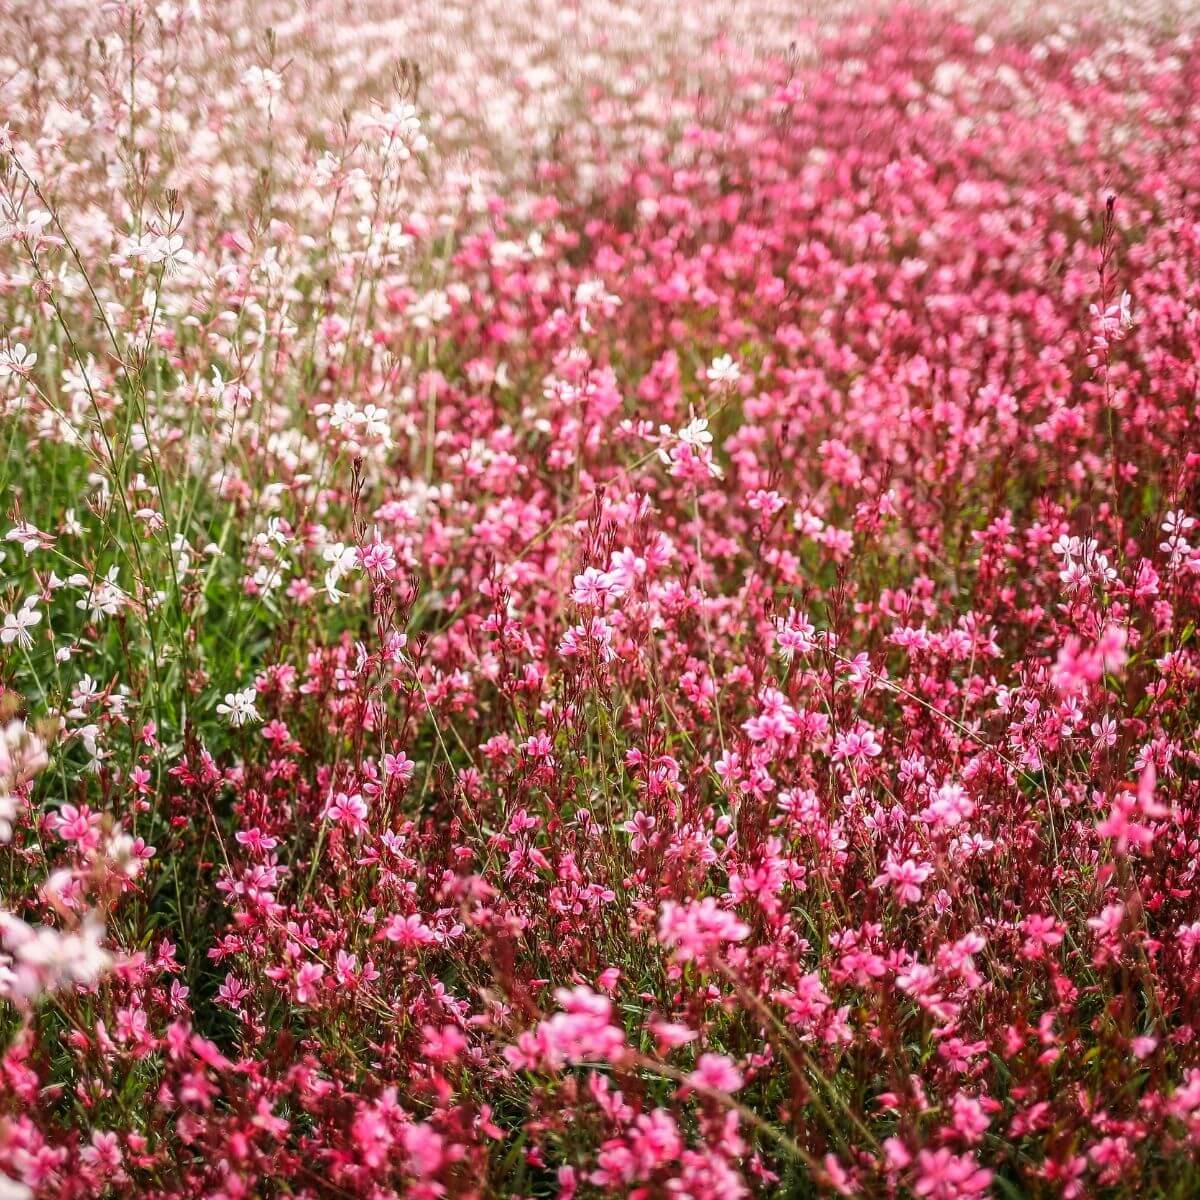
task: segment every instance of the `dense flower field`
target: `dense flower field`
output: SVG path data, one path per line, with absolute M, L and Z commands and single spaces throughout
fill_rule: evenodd
M 192 0 L 0 1 L 0 1197 L 491 1197 L 1196 1197 L 1200 1186 L 1200 27 L 1176 13 L 1052 12 L 750 3 Z

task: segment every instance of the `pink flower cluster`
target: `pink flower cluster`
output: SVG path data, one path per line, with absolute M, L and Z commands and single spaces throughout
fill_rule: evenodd
M 1200 25 L 897 6 L 805 19 L 788 3 L 498 2 L 64 2 L 0 5 L 0 403 L 5 433 L 0 611 L 0 1198 L 633 1198 L 1185 1196 L 1200 1184 Z

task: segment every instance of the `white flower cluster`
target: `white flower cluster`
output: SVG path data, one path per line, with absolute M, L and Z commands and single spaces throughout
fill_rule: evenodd
M 47 765 L 46 747 L 41 739 L 29 730 L 22 720 L 12 720 L 0 732 L 0 843 L 7 843 L 12 837 L 12 825 L 17 813 L 17 790 Z
M 90 987 L 111 963 L 111 956 L 102 948 L 103 926 L 94 915 L 86 915 L 74 930 L 59 930 L 45 926 L 32 926 L 10 912 L 0 909 L 0 997 L 24 1008 L 44 994 L 70 986 Z M 46 744 L 20 720 L 12 720 L 0 732 L 0 841 L 8 841 L 12 835 L 12 823 L 16 815 L 16 791 L 47 765 Z M 123 844 L 113 847 L 123 861 L 128 855 Z
M 10 913 L 0 909 L 0 996 L 24 1008 L 41 996 L 69 987 L 91 987 L 112 963 L 111 955 L 102 947 L 103 925 L 92 915 L 85 917 L 76 930 L 61 931 L 47 926 L 32 926 Z

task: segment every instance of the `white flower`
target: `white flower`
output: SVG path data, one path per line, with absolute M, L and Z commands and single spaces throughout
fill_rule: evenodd
M 731 386 L 737 382 L 741 374 L 740 369 L 731 356 L 726 354 L 715 358 L 706 372 L 706 377 L 711 384 L 718 387 Z
M 0 350 L 0 379 L 6 378 L 11 375 L 27 376 L 32 367 L 36 365 L 38 358 L 37 354 L 29 351 L 24 344 L 19 342 L 14 344 L 7 350 Z
M 8 843 L 11 839 L 13 830 L 13 825 L 18 812 L 18 802 L 16 797 L 0 783 L 0 844 Z
M 265 107 L 276 96 L 281 92 L 283 84 L 282 76 L 273 70 L 252 65 L 243 75 L 241 82 L 251 93 L 256 100 Z
M 257 693 L 256 688 L 250 687 L 242 690 L 226 694 L 223 703 L 219 703 L 216 707 L 219 714 L 227 717 L 231 725 L 238 727 L 250 722 L 259 720 L 259 714 L 255 706 Z
M 404 162 L 412 153 L 420 153 L 427 149 L 428 141 L 421 131 L 421 124 L 418 110 L 410 103 L 403 102 L 376 116 L 369 122 L 369 126 L 383 134 L 387 145 Z
M 713 437 L 709 431 L 707 418 L 695 418 L 679 431 L 677 435 L 680 441 L 693 447 L 698 448 L 712 443 Z
M 99 684 L 86 672 L 72 690 L 71 695 L 72 705 L 66 715 L 73 720 L 79 720 L 83 719 L 89 706 L 95 701 L 100 691 Z
M 33 524 L 24 521 L 19 523 L 7 532 L 5 540 L 18 542 L 27 554 L 53 542 L 53 538 L 37 529 Z
M 286 546 L 290 540 L 288 534 L 284 531 L 280 517 L 273 516 L 268 519 L 265 534 L 258 535 L 264 539 L 262 544 L 271 543 L 281 547 Z
M 191 251 L 185 248 L 183 236 L 176 234 L 172 236 L 159 238 L 156 248 L 157 260 L 163 263 L 166 271 L 173 272 L 191 263 L 194 257 Z
M 330 603 L 335 605 L 345 598 L 346 593 L 342 592 L 338 586 L 341 576 L 333 567 L 325 572 L 324 582 L 325 590 Z
M 358 410 L 350 401 L 340 400 L 333 405 L 329 419 L 330 428 L 339 431 L 352 427 L 358 422 Z
M 352 545 L 348 546 L 340 541 L 326 545 L 322 553 L 324 558 L 330 565 L 325 574 L 325 588 L 330 602 L 336 604 L 345 596 L 337 587 L 341 579 L 357 565 L 358 557 L 356 548 Z
M 369 440 L 381 443 L 385 447 L 389 445 L 391 440 L 390 427 L 390 416 L 386 409 L 381 408 L 373 404 L 367 404 L 359 415 L 358 419 L 363 435 Z
M 98 771 L 104 761 L 111 753 L 99 744 L 100 728 L 95 722 L 80 727 L 75 731 L 89 757 L 88 769 L 94 773 Z
M 19 1183 L 6 1175 L 0 1174 L 0 1200 L 32 1200 L 33 1193 L 23 1183 Z
M 257 567 L 252 577 L 253 584 L 264 594 L 269 594 L 278 588 L 282 581 L 285 565 L 275 563 L 271 564 L 264 564 Z
M 15 789 L 32 778 L 48 764 L 45 743 L 38 736 L 30 731 L 22 720 L 13 720 L 0 731 L 0 843 L 7 843 L 12 837 L 12 824 L 19 809 Z
M 61 931 L 45 926 L 31 926 L 10 912 L 0 910 L 0 939 L 11 958 L 13 968 L 6 987 L 0 981 L 0 993 L 17 1002 L 28 1002 L 46 993 L 73 986 L 86 987 L 93 985 L 112 964 L 112 957 L 101 945 L 104 932 L 102 923 L 93 915 L 86 916 L 77 931 Z
M 77 609 L 88 611 L 91 620 L 98 620 L 103 616 L 116 616 L 126 602 L 126 595 L 116 583 L 118 568 L 115 564 L 109 570 L 105 579 L 93 584 L 89 595 L 77 601 Z M 75 583 L 78 576 L 72 576 L 68 582 Z
M 340 575 L 352 570 L 357 561 L 357 552 L 355 547 L 341 542 L 335 542 L 325 547 L 323 551 L 323 557 Z
M 0 1172 L 0 1200 L 32 1200 L 33 1192 L 25 1185 Z
M 1161 526 L 1162 532 L 1169 534 L 1188 534 L 1197 524 L 1197 520 L 1181 510 L 1172 510 L 1167 512 Z
M 580 315 L 580 326 L 583 332 L 590 332 L 592 327 L 589 317 L 591 312 L 597 310 L 607 317 L 622 303 L 619 297 L 608 292 L 600 280 L 586 280 L 578 285 L 574 297 L 575 305 Z
M 440 289 L 433 289 L 414 299 L 408 306 L 407 314 L 414 328 L 426 332 L 446 319 L 452 311 L 446 292 Z
M 26 598 L 22 606 L 17 612 L 6 614 L 3 627 L 0 631 L 0 642 L 8 646 L 15 641 L 22 649 L 29 650 L 33 647 L 33 637 L 29 631 L 41 621 L 43 614 L 36 608 L 37 596 L 31 596 Z
M 63 388 L 70 396 L 86 398 L 90 394 L 102 390 L 103 380 L 93 359 L 89 357 L 87 363 L 82 367 L 76 362 L 62 371 Z

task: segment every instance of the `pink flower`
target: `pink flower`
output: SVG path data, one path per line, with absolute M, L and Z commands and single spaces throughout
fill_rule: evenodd
M 697 1061 L 696 1067 L 687 1077 L 688 1082 L 695 1087 L 730 1093 L 736 1092 L 742 1086 L 743 1078 L 731 1059 L 724 1055 L 713 1053 L 706 1053 L 701 1055 Z
M 575 577 L 571 598 L 575 603 L 585 607 L 603 608 L 610 601 L 618 599 L 626 589 L 617 572 L 602 572 L 588 566 L 585 571 Z
M 424 923 L 420 916 L 414 913 L 405 916 L 395 915 L 388 920 L 383 929 L 383 936 L 389 941 L 393 942 L 406 949 L 414 949 L 439 943 L 443 940 L 442 935 Z
M 933 869 L 930 864 L 916 862 L 910 858 L 900 861 L 890 853 L 885 862 L 883 871 L 875 877 L 872 886 L 877 889 L 891 886 L 898 902 L 902 905 L 918 902 L 921 898 L 921 886 L 929 877 Z
M 916 1181 L 913 1187 L 914 1193 L 929 1200 L 960 1200 L 985 1193 L 993 1176 L 991 1171 L 979 1167 L 971 1155 L 956 1155 L 949 1149 L 943 1148 L 935 1151 L 920 1150 L 916 1160 Z
M 680 904 L 670 900 L 663 903 L 659 917 L 658 934 L 660 942 L 674 951 L 675 958 L 681 962 L 702 960 L 719 953 L 726 943 L 743 941 L 750 933 L 749 927 L 721 907 L 713 897 L 705 897 L 701 900 Z
M 835 736 L 832 758 L 834 762 L 848 761 L 852 764 L 864 763 L 882 753 L 882 748 L 871 729 L 864 728 Z
M 317 963 L 303 963 L 297 970 L 293 990 L 293 994 L 297 1004 L 308 1005 L 314 1003 L 319 995 L 319 985 L 325 973 L 325 967 Z
M 672 1050 L 695 1040 L 698 1035 L 687 1025 L 677 1022 L 671 1022 L 656 1016 L 649 1019 L 648 1026 L 655 1039 L 659 1054 L 664 1055 Z
M 591 1060 L 610 1062 L 621 1061 L 627 1050 L 624 1031 L 612 1023 L 612 1002 L 608 997 L 581 986 L 572 989 L 558 988 L 554 996 L 564 1011 L 538 1023 L 533 1031 L 521 1034 L 515 1044 L 505 1049 L 506 1058 L 515 1068 L 557 1070 L 567 1064 Z
M 348 794 L 344 792 L 339 792 L 331 797 L 325 808 L 324 815 L 332 824 L 345 826 L 351 833 L 360 836 L 367 830 L 366 819 L 368 812 L 368 807 L 361 793 Z

